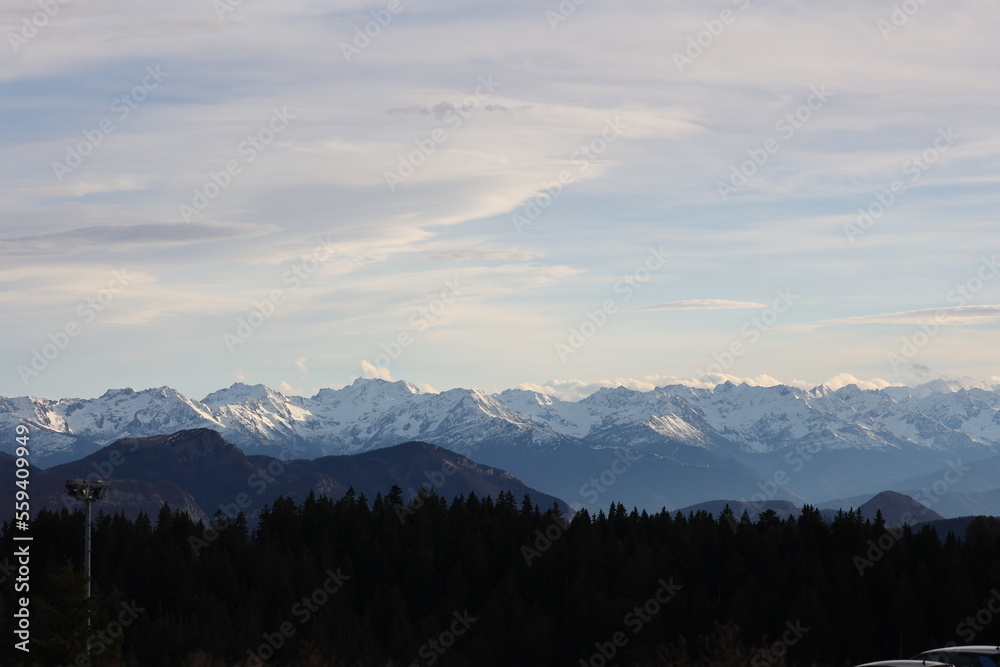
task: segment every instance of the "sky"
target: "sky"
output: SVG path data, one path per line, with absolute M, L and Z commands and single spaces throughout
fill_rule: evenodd
M 678 381 L 708 386 L 724 380 L 800 386 L 918 384 L 936 378 L 1000 383 L 998 225 L 1000 170 L 999 6 L 991 0 L 820 3 L 788 0 L 721 0 L 706 3 L 587 0 L 486 3 L 422 0 L 263 3 L 256 0 L 89 2 L 7 0 L 0 13 L 0 318 L 3 350 L 0 396 L 95 397 L 110 388 L 171 386 L 194 399 L 239 380 L 302 396 L 369 376 L 408 381 L 426 390 L 526 387 L 573 399 L 616 384 L 645 389 Z

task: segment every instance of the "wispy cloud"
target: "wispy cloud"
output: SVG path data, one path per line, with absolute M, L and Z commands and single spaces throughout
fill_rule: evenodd
M 860 379 L 848 373 L 839 374 L 820 383 L 832 390 L 836 390 L 849 385 L 854 385 L 864 390 L 879 390 L 891 386 L 900 386 L 899 382 L 893 382 L 880 378 L 875 378 L 867 380 Z M 805 388 L 811 388 L 816 385 L 805 387 L 807 383 L 803 383 L 799 381 L 793 381 L 788 384 L 796 384 Z
M 644 311 L 700 310 L 758 309 L 767 308 L 767 304 L 752 302 L 717 299 L 695 299 L 674 301 L 629 309 L 631 312 Z
M 377 366 L 371 363 L 366 360 L 362 360 L 359 365 L 360 367 L 361 377 L 369 379 L 380 379 L 388 381 L 392 381 L 393 379 L 390 370 L 387 368 Z
M 822 327 L 879 324 L 902 325 L 916 325 L 932 323 L 957 326 L 981 324 L 1000 320 L 1000 304 L 995 305 L 973 305 L 932 308 L 823 320 L 790 326 L 788 330 L 807 330 Z
M 145 224 L 92 226 L 42 234 L 18 236 L 5 239 L 0 246 L 0 255 L 35 256 L 62 256 L 78 254 L 97 249 L 106 250 L 132 250 L 148 247 L 176 246 L 210 241 L 229 240 L 265 235 L 279 230 L 278 226 L 247 223 L 236 223 L 207 222 L 203 223 L 153 223 Z
M 503 112 L 508 113 L 512 110 L 501 104 L 485 104 L 481 105 L 457 104 L 446 101 L 442 101 L 430 107 L 417 105 L 404 108 L 394 108 L 389 110 L 389 114 L 406 116 L 410 115 L 431 116 L 437 120 L 441 120 L 452 114 L 466 115 L 474 111 L 481 110 L 489 112 Z
M 536 392 L 570 401 L 580 400 L 603 388 L 623 387 L 646 393 L 658 387 L 681 385 L 699 388 L 712 388 L 727 382 L 734 384 L 746 384 L 751 386 L 768 387 L 785 385 L 807 390 L 823 385 L 834 390 L 853 384 L 862 389 L 880 389 L 901 384 L 878 378 L 867 380 L 860 379 L 850 374 L 840 374 L 821 382 L 817 381 L 811 382 L 795 379 L 784 381 L 766 374 L 748 377 L 722 373 L 712 373 L 699 378 L 688 378 L 664 375 L 635 378 L 625 377 L 592 381 L 573 379 L 554 379 L 539 384 L 533 383 L 522 383 L 518 388 Z
M 544 253 L 538 251 L 513 248 L 485 247 L 463 247 L 434 251 L 428 255 L 428 259 L 436 261 L 510 261 L 521 262 L 534 260 L 543 257 Z
M 636 388 L 691 376 L 747 338 L 738 321 L 746 317 L 755 343 L 726 370 L 737 378 L 879 376 L 898 338 L 890 325 L 932 322 L 941 310 L 950 329 L 917 362 L 957 378 L 1000 366 L 1000 353 L 990 335 L 999 306 L 911 310 L 946 292 L 994 245 L 1000 174 L 1000 87 L 986 87 L 1000 16 L 986 0 L 929 3 L 886 40 L 875 23 L 892 9 L 854 0 L 841 4 L 754 1 L 680 73 L 672 59 L 719 14 L 696 3 L 581 4 L 553 31 L 538 3 L 411 3 L 348 63 L 338 45 L 353 40 L 384 1 L 235 3 L 222 19 L 211 2 L 139 3 L 68 4 L 0 70 L 0 227 L 0 294 L 6 345 L 22 358 L 75 316 L 76 303 L 100 293 L 113 269 L 137 276 L 87 333 L 87 353 L 64 354 L 29 390 L 43 395 L 98 394 L 109 386 L 172 384 L 195 396 L 219 389 L 239 367 L 249 382 L 278 386 L 299 356 L 328 383 L 345 384 L 397 334 L 455 277 L 463 294 L 392 366 L 392 376 L 439 387 L 503 387 L 548 377 L 628 379 Z M 219 354 L 219 336 L 277 293 L 282 300 L 236 358 Z M 582 322 L 595 323 L 608 300 L 632 315 L 609 317 L 565 367 L 552 348 Z M 842 230 L 888 191 L 896 199 L 852 246 Z M 772 324 L 762 299 L 786 287 L 801 297 L 789 315 Z M 662 271 L 630 283 L 649 247 L 663 246 L 672 258 Z M 39 8 L 34 0 L 15 0 L 0 11 L 14 31 Z M 919 166 L 943 127 L 961 137 L 926 170 Z M 0 377 L 0 394 L 25 390 L 9 367 Z M 268 126 L 276 106 L 295 117 L 279 134 Z M 735 175 L 747 181 L 724 203 L 717 188 Z M 141 87 L 150 67 L 169 74 L 156 89 Z M 821 109 L 805 106 L 816 85 L 831 93 Z M 488 97 L 473 98 L 483 79 L 499 83 Z M 678 313 L 669 329 L 658 325 L 657 311 Z M 203 202 L 185 225 L 179 206 Z M 974 303 L 996 301 L 994 280 Z M 385 173 L 408 173 L 392 192 Z M 531 216 L 529 226 L 514 227 L 514 215 Z

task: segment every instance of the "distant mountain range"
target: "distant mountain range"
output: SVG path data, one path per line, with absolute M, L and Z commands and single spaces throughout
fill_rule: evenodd
M 839 506 L 821 509 L 820 514 L 830 521 L 841 511 L 860 510 L 864 518 L 874 521 L 879 511 L 887 525 L 897 527 L 904 524 L 915 525 L 945 520 L 941 515 L 909 496 L 892 491 L 884 491 L 857 505 Z M 732 500 L 714 500 L 679 509 L 682 514 L 705 511 L 719 518 L 728 506 L 736 520 L 740 519 L 745 511 L 751 521 L 756 521 L 763 512 L 772 511 L 777 517 L 784 519 L 801 514 L 802 508 L 788 501 L 768 501 L 757 503 Z
M 108 514 L 123 513 L 132 520 L 142 511 L 155 520 L 164 503 L 186 512 L 195 521 L 210 522 L 218 510 L 231 518 L 243 511 L 251 528 L 264 508 L 283 495 L 301 503 L 310 494 L 339 501 L 350 489 L 371 503 L 379 493 L 386 497 L 390 488 L 399 486 L 404 503 L 396 506 L 400 519 L 419 511 L 421 502 L 431 491 L 449 501 L 457 496 L 499 499 L 508 492 L 519 506 L 527 495 L 540 510 L 555 506 L 567 517 L 575 512 L 566 502 L 527 486 L 508 472 L 477 463 L 459 454 L 424 442 L 411 442 L 352 455 L 320 457 L 314 460 L 282 460 L 263 455 L 247 455 L 211 429 L 194 429 L 156 436 L 121 439 L 84 458 L 47 469 L 31 468 L 30 482 L 33 516 L 43 507 L 53 510 L 83 508 L 83 504 L 64 495 L 64 482 L 69 479 L 81 478 L 109 480 L 109 490 L 95 508 Z M 897 529 L 903 524 L 934 527 L 942 537 L 949 531 L 964 535 L 975 516 L 946 519 L 907 495 L 885 490 L 857 506 L 865 518 L 874 520 L 879 512 L 889 528 Z M 728 508 L 737 522 L 745 514 L 755 523 L 764 512 L 772 512 L 781 520 L 800 515 L 803 508 L 783 499 L 752 502 L 736 500 L 715 500 L 675 509 L 683 515 L 705 511 L 719 519 Z M 15 486 L 0 487 L 0 521 L 13 519 Z M 14 476 L 15 459 L 0 452 L 0 475 Z M 827 520 L 833 520 L 841 510 L 855 509 L 855 505 L 819 510 Z M 994 519 L 989 528 L 996 532 L 1000 524 Z
M 820 514 L 826 521 L 832 521 L 842 512 L 858 510 L 866 520 L 875 521 L 880 511 L 888 531 L 896 533 L 906 523 L 916 532 L 928 527 L 932 528 L 943 542 L 951 532 L 960 538 L 966 538 L 971 527 L 976 525 L 976 530 L 985 531 L 994 539 L 1000 538 L 1000 518 L 991 515 L 969 514 L 946 519 L 910 496 L 891 491 L 885 491 L 870 498 L 858 505 L 850 504 L 840 506 L 830 502 L 826 508 L 819 509 Z M 727 506 L 733 512 L 732 521 L 739 522 L 745 511 L 750 521 L 757 522 L 764 512 L 770 511 L 781 520 L 801 516 L 802 508 L 788 501 L 767 501 L 759 503 L 748 503 L 731 500 L 716 500 L 678 509 L 682 515 L 687 516 L 692 513 L 705 512 L 717 518 L 722 516 Z
M 167 435 L 121 439 L 82 459 L 46 469 L 32 468 L 29 483 L 33 510 L 83 507 L 83 502 L 70 500 L 63 492 L 67 478 L 111 479 L 106 497 L 96 505 L 109 514 L 122 511 L 132 519 L 143 511 L 155 519 L 164 502 L 187 512 L 194 520 L 206 520 L 219 510 L 234 517 L 240 511 L 253 520 L 265 506 L 280 496 L 289 496 L 301 503 L 310 492 L 339 501 L 352 486 L 358 496 L 365 494 L 370 504 L 380 492 L 384 497 L 393 485 L 400 486 L 404 500 L 417 501 L 431 491 L 450 500 L 459 495 L 498 499 L 501 493 L 511 492 L 519 506 L 526 494 L 544 511 L 556 504 L 563 513 L 573 513 L 564 501 L 527 486 L 508 472 L 476 463 L 461 455 L 427 443 L 411 442 L 361 454 L 323 457 L 313 460 L 279 460 L 263 455 L 247 455 L 211 429 L 190 429 Z M 13 485 L 4 485 L 0 497 L 0 520 L 11 520 L 14 508 Z M 5 479 L 14 479 L 14 458 L 0 453 L 0 474 Z
M 264 454 L 279 459 L 305 459 L 368 452 L 414 440 L 426 441 L 512 473 L 529 486 L 589 508 L 606 507 L 611 501 L 653 510 L 682 507 L 721 497 L 751 501 L 788 500 L 797 504 L 847 501 L 889 489 L 912 495 L 943 515 L 1000 514 L 1000 474 L 1000 436 L 1000 391 L 991 386 L 966 387 L 939 381 L 920 386 L 865 390 L 852 385 L 835 390 L 822 386 L 807 390 L 786 386 L 763 387 L 725 383 L 709 389 L 674 385 L 643 392 L 624 388 L 603 389 L 576 403 L 517 388 L 490 395 L 472 388 L 425 394 L 406 382 L 359 379 L 341 390 L 324 389 L 311 398 L 287 396 L 261 385 L 236 384 L 195 401 L 170 388 L 112 390 L 95 399 L 0 398 L 0 428 L 11 434 L 18 423 L 31 426 L 32 462 L 43 467 L 76 460 L 124 437 L 144 437 L 197 428 L 212 429 L 250 455 Z M 14 442 L 7 438 L 0 449 L 12 453 Z

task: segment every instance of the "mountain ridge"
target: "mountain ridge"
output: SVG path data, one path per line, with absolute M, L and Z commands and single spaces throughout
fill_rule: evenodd
M 143 390 L 111 389 L 96 399 L 0 397 L 0 427 L 32 426 L 33 463 L 48 467 L 89 454 L 122 437 L 141 437 L 193 428 L 213 429 L 248 454 L 264 454 L 280 459 L 310 459 L 369 451 L 418 439 L 458 452 L 475 450 L 478 461 L 510 470 L 535 487 L 551 482 L 550 491 L 563 497 L 591 495 L 582 490 L 588 479 L 598 478 L 620 450 L 643 461 L 631 469 L 629 486 L 619 486 L 622 499 L 652 509 L 735 494 L 750 500 L 818 500 L 880 491 L 928 475 L 957 459 L 968 463 L 1000 454 L 1000 388 L 970 387 L 936 381 L 913 388 L 862 389 L 852 384 L 835 390 L 823 384 L 809 390 L 783 385 L 764 387 L 727 382 L 710 388 L 670 385 L 644 391 L 622 387 L 601 389 L 576 402 L 533 391 L 513 388 L 492 395 L 473 388 L 430 393 L 404 381 L 360 379 L 342 389 L 321 389 L 313 397 L 288 396 L 263 385 L 234 384 L 196 401 L 167 386 Z M 0 450 L 13 451 L 8 443 L 0 443 Z
M 432 491 L 449 499 L 472 493 L 497 500 L 502 492 L 514 494 L 519 504 L 525 494 L 544 510 L 556 505 L 563 514 L 571 515 L 574 511 L 564 500 L 530 487 L 507 471 L 479 463 L 457 453 L 424 442 L 410 442 L 358 454 L 306 459 L 279 460 L 263 455 L 247 455 L 214 430 L 202 428 L 140 438 L 124 438 L 84 458 L 47 469 L 31 468 L 32 510 L 82 507 L 82 503 L 65 497 L 64 484 L 67 479 L 101 479 L 111 481 L 106 495 L 96 506 L 109 514 L 122 511 L 133 519 L 141 511 L 154 516 L 165 502 L 188 513 L 195 520 L 206 520 L 219 510 L 234 515 L 240 510 L 253 519 L 265 505 L 282 496 L 289 496 L 300 503 L 311 493 L 338 500 L 352 487 L 358 495 L 366 494 L 371 502 L 378 493 L 385 495 L 393 485 L 401 486 L 406 502 Z M 0 507 L 0 519 L 12 518 L 14 488 L 3 487 L 0 495 L 11 498 Z M 14 459 L 0 452 L 0 472 L 7 470 L 13 478 Z
M 408 382 L 360 379 L 338 390 L 323 388 L 311 397 L 289 396 L 260 384 L 235 383 L 196 401 L 167 386 L 141 390 L 111 389 L 94 399 L 64 398 L 0 397 L 0 417 L 18 419 L 50 434 L 89 439 L 102 446 L 123 435 L 149 436 L 148 431 L 167 432 L 179 422 L 190 428 L 202 426 L 240 437 L 228 438 L 240 446 L 298 438 L 310 455 L 327 454 L 309 438 L 335 438 L 341 451 L 370 448 L 380 431 L 393 428 L 394 440 L 416 425 L 411 417 L 423 411 L 425 432 L 439 430 L 452 410 L 478 411 L 484 418 L 500 420 L 519 431 L 532 431 L 536 440 L 601 438 L 601 433 L 617 425 L 640 425 L 686 445 L 737 451 L 747 454 L 774 452 L 807 435 L 824 437 L 824 447 L 888 448 L 918 446 L 930 448 L 981 447 L 985 453 L 1000 453 L 1000 387 L 989 392 L 981 388 L 942 390 L 943 383 L 930 383 L 914 388 L 891 387 L 881 390 L 863 390 L 852 384 L 833 391 L 822 385 L 808 391 L 784 385 L 764 387 L 726 382 L 709 389 L 670 384 L 646 392 L 623 387 L 603 388 L 578 401 L 567 401 L 526 389 L 510 389 L 491 395 L 476 389 L 457 389 L 427 394 Z M 398 420 L 399 408 L 408 408 L 410 420 Z M 338 428 L 361 421 L 367 429 Z M 959 397 L 949 406 L 943 397 Z M 761 423 L 768 416 L 772 424 Z

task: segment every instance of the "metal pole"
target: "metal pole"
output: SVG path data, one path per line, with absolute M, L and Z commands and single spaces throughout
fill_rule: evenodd
M 89 601 L 91 594 L 91 551 L 92 507 L 92 499 L 88 490 L 88 495 L 84 500 L 87 509 L 87 513 L 85 525 L 85 537 L 84 564 L 86 580 L 86 586 L 85 601 Z M 87 613 L 87 627 L 86 650 L 88 657 L 91 652 L 90 633 L 92 620 L 88 604 Z
M 91 547 L 92 499 L 88 498 L 86 501 L 87 513 L 87 517 L 85 527 L 85 546 L 84 563 L 86 578 L 86 592 L 85 599 L 91 598 Z M 88 615 L 88 628 L 90 624 L 89 613 Z
M 86 583 L 84 600 L 87 604 L 87 625 L 88 629 L 87 646 L 88 656 L 91 649 L 89 631 L 92 625 L 89 600 L 92 594 L 92 503 L 96 500 L 103 498 L 108 488 L 108 482 L 102 480 L 90 481 L 83 479 L 71 479 L 66 481 L 65 487 L 67 495 L 86 503 L 86 517 L 84 541 L 84 564 Z

